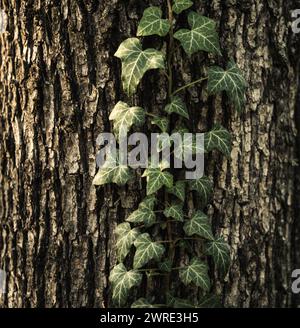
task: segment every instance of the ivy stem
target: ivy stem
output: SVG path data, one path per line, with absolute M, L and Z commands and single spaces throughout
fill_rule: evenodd
M 168 14 L 168 18 L 170 25 L 169 37 L 168 52 L 167 62 L 168 68 L 168 100 L 170 101 L 172 96 L 173 88 L 173 68 L 174 46 L 174 33 L 173 18 L 173 14 L 171 0 L 167 0 Z M 173 263 L 174 253 L 175 249 L 175 245 L 173 239 L 172 226 L 168 221 L 167 226 L 167 231 L 168 239 L 170 242 L 168 253 L 168 257 L 171 263 Z M 170 285 L 171 273 L 167 273 L 165 280 L 165 294 L 167 295 L 170 289 Z M 168 193 L 165 189 L 165 202 L 167 203 L 169 202 Z
M 145 112 L 145 115 L 152 117 L 156 117 L 157 116 L 153 114 L 148 112 Z
M 168 66 L 168 74 L 167 72 L 168 78 L 168 95 L 170 98 L 172 94 L 173 84 L 173 69 L 172 65 L 173 61 L 174 41 L 174 35 L 173 18 L 173 14 L 171 0 L 167 0 L 168 10 L 168 18 L 170 25 L 169 39 L 168 52 L 167 64 Z
M 204 77 L 202 78 L 201 78 L 192 82 L 189 83 L 179 88 L 172 93 L 172 97 L 173 96 L 178 93 L 196 84 L 206 80 L 208 79 L 208 77 Z

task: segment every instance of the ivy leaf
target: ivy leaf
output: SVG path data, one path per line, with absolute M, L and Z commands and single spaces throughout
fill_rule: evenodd
M 189 181 L 190 190 L 194 190 L 198 192 L 200 196 L 203 206 L 205 206 L 208 202 L 212 194 L 213 189 L 213 185 L 211 179 L 208 177 L 204 176 L 196 180 L 193 180 Z
M 185 200 L 185 182 L 183 181 L 177 181 L 171 188 L 167 188 L 167 192 L 174 195 L 180 199 L 183 203 Z
M 114 183 L 120 185 L 125 185 L 132 177 L 132 172 L 128 166 L 120 164 L 117 154 L 113 155 L 114 154 L 109 154 L 108 157 L 103 165 L 99 169 L 96 175 L 93 180 L 93 184 L 96 185 L 103 185 L 109 183 Z
M 121 59 L 122 63 L 122 78 L 124 91 L 129 95 L 131 95 L 135 92 L 138 85 L 140 81 L 146 72 L 151 69 L 165 68 L 165 61 L 163 53 L 157 50 L 151 48 L 151 49 L 142 50 L 142 46 L 138 38 L 129 38 L 122 42 L 115 54 L 115 56 Z
M 184 215 L 183 210 L 182 208 L 183 204 L 171 204 L 171 206 L 165 208 L 164 212 L 163 214 L 168 218 L 172 218 L 176 220 L 177 221 L 184 221 Z
M 219 297 L 215 295 L 211 294 L 210 295 L 206 295 L 202 297 L 199 301 L 197 305 L 197 308 L 220 308 L 222 307 L 221 304 Z
M 131 229 L 130 224 L 125 222 L 121 224 L 120 224 L 116 227 L 115 232 L 117 236 L 116 246 L 118 257 L 119 262 L 123 261 L 128 254 L 130 250 L 130 249 L 138 235 L 140 234 L 138 229 L 134 228 L 135 229 Z
M 131 305 L 131 308 L 155 308 L 155 306 L 154 306 L 148 301 L 144 298 L 140 298 Z
M 155 205 L 156 205 L 157 201 L 158 200 L 154 197 L 156 196 L 150 195 L 152 196 L 148 196 L 145 198 L 143 200 L 140 204 L 139 207 L 143 208 L 144 207 L 151 208 L 149 209 L 153 210 Z
M 173 178 L 172 174 L 168 172 L 163 172 L 158 168 L 156 169 L 150 169 L 147 174 L 147 195 L 150 195 L 154 193 L 164 186 L 171 188 L 173 184 Z
M 169 114 L 173 113 L 177 113 L 177 114 L 189 119 L 189 115 L 185 104 L 179 96 L 172 97 L 171 102 L 171 103 L 166 106 L 164 110 Z
M 159 127 L 162 132 L 166 132 L 168 131 L 169 123 L 169 119 L 165 117 L 156 116 L 152 118 L 151 123 L 152 124 L 153 124 Z
M 235 106 L 238 111 L 240 111 L 244 105 L 245 101 L 245 90 L 247 86 L 247 83 L 243 76 L 241 71 L 236 64 L 232 61 L 230 61 L 227 66 L 227 70 L 224 70 L 220 67 L 216 66 L 210 67 L 208 74 L 208 92 L 213 95 L 222 91 L 226 91 L 229 97 Z
M 138 269 L 142 267 L 146 264 L 151 260 L 159 260 L 163 254 L 165 250 L 164 246 L 161 244 L 157 242 L 153 242 L 150 237 L 149 233 L 145 233 L 141 235 L 135 240 L 134 244 L 136 248 L 136 252 L 134 257 L 134 261 L 133 265 L 134 269 Z
M 185 224 L 183 228 L 187 236 L 197 235 L 203 238 L 210 240 L 214 240 L 214 239 L 211 228 L 211 224 L 208 218 L 203 212 L 199 211 L 197 211 L 190 220 L 188 220 Z
M 178 39 L 186 52 L 190 56 L 197 51 L 201 50 L 221 55 L 217 31 L 216 30 L 216 23 L 212 20 L 195 12 L 191 12 L 188 16 L 188 21 L 191 29 L 180 29 L 174 34 L 174 38 Z
M 195 308 L 194 304 L 189 300 L 187 299 L 178 298 L 173 296 L 169 294 L 168 297 L 168 307 L 179 308 Z
M 212 256 L 215 263 L 218 268 L 219 270 L 220 268 L 221 273 L 225 275 L 227 273 L 230 263 L 230 250 L 229 246 L 224 240 L 222 237 L 220 237 L 208 243 L 207 246 L 206 250 L 207 254 Z
M 190 0 L 175 0 L 172 9 L 174 13 L 179 14 L 185 10 L 189 8 L 193 5 L 193 2 Z
M 139 204 L 139 208 L 132 213 L 131 212 L 130 216 L 125 220 L 132 223 L 144 223 L 146 227 L 150 227 L 152 225 L 156 222 L 156 216 L 153 210 L 154 205 L 156 200 L 152 197 L 149 197 Z
M 208 152 L 214 150 L 218 150 L 228 157 L 229 158 L 230 158 L 231 148 L 231 136 L 229 132 L 223 127 L 219 125 L 215 125 L 212 130 L 204 134 L 204 138 L 205 150 Z
M 172 140 L 170 140 L 170 138 L 169 134 L 165 133 L 164 133 L 157 135 L 158 140 L 157 147 L 157 152 L 160 152 L 167 147 L 170 147 L 171 149 Z
M 161 171 L 163 171 L 171 166 L 169 161 L 164 159 L 160 161 L 158 165 L 152 165 L 151 160 L 150 158 L 148 161 L 149 164 L 150 162 L 150 166 L 144 170 L 142 177 L 146 177 L 150 174 L 154 172 L 158 169 Z
M 134 270 L 127 271 L 124 265 L 121 263 L 114 267 L 109 276 L 109 280 L 112 284 L 112 292 L 113 290 L 112 297 L 113 301 L 120 306 L 124 305 L 128 296 L 129 291 L 132 287 L 140 285 L 142 278 L 142 274 Z
M 138 27 L 137 36 L 147 36 L 156 34 L 160 36 L 166 36 L 168 33 L 170 29 L 170 24 L 168 20 L 169 19 L 162 19 L 162 11 L 159 7 L 153 6 L 148 8 L 144 11 L 143 16 L 140 22 Z
M 171 272 L 172 268 L 172 262 L 168 259 L 164 260 L 164 261 L 159 263 L 158 266 L 159 270 L 163 271 L 164 272 Z
M 182 281 L 185 285 L 190 285 L 188 284 L 193 283 L 197 286 L 201 288 L 205 291 L 208 291 L 210 288 L 210 282 L 208 274 L 208 269 L 207 265 L 196 258 L 193 258 L 190 262 L 190 264 L 179 271 L 179 276 Z
M 125 103 L 121 101 L 119 101 L 114 108 L 111 113 L 108 119 L 114 121 L 114 130 L 118 136 L 121 134 L 127 133 L 130 128 L 134 125 L 136 126 L 140 126 L 144 124 L 145 120 L 145 113 L 142 107 L 130 107 Z

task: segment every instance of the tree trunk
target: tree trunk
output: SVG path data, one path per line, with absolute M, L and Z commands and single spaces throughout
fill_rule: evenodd
M 144 190 L 138 180 L 121 189 L 110 185 L 96 189 L 91 183 L 96 171 L 97 134 L 110 130 L 109 113 L 118 100 L 125 99 L 120 82 L 120 62 L 113 55 L 121 41 L 135 34 L 138 21 L 145 7 L 166 1 L 116 0 L 0 0 L 0 6 L 8 16 L 6 30 L 0 36 L 0 98 L 1 116 L 0 141 L 0 269 L 7 271 L 7 292 L 0 297 L 0 307 L 110 307 L 108 278 L 109 270 L 115 263 L 114 239 L 113 230 L 137 205 Z M 222 47 L 227 58 L 234 57 L 249 83 L 247 94 L 247 105 L 241 115 L 234 113 L 228 105 L 225 97 L 209 97 L 201 84 L 185 94 L 193 116 L 193 126 L 201 131 L 208 129 L 215 122 L 223 123 L 233 134 L 233 149 L 230 162 L 214 153 L 206 163 L 206 170 L 215 180 L 214 200 L 208 211 L 213 219 L 215 230 L 225 236 L 231 247 L 232 264 L 229 274 L 222 280 L 215 276 L 214 289 L 221 294 L 224 306 L 254 307 L 271 306 L 283 307 L 299 305 L 299 300 L 293 300 L 290 287 L 291 273 L 299 264 L 299 167 L 295 164 L 300 157 L 299 150 L 300 143 L 296 128 L 300 129 L 299 86 L 299 37 L 290 30 L 290 10 L 298 7 L 293 0 L 262 0 L 232 1 L 215 0 L 211 1 L 196 1 L 195 9 L 218 21 Z M 165 102 L 165 80 L 156 72 L 147 75 L 132 101 L 146 108 L 156 108 Z M 178 70 L 174 81 L 178 85 L 203 75 L 202 67 L 215 62 L 206 55 L 195 55 L 190 61 L 182 58 L 183 53 L 179 48 L 176 53 L 176 65 Z M 153 38 L 148 41 L 160 46 L 160 40 Z

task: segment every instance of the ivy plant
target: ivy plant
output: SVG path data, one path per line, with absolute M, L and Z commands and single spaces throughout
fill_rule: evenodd
M 130 306 L 138 308 L 163 307 L 196 307 L 216 306 L 216 297 L 211 292 L 211 281 L 209 273 L 208 258 L 212 259 L 216 268 L 223 276 L 227 273 L 230 263 L 230 249 L 223 237 L 214 235 L 211 220 L 204 212 L 212 196 L 213 188 L 212 181 L 207 175 L 195 180 L 185 180 L 176 172 L 163 164 L 158 167 L 147 167 L 141 176 L 146 179 L 145 195 L 136 209 L 115 230 L 116 242 L 117 264 L 112 268 L 109 278 L 114 306 Z M 182 92 L 200 82 L 207 82 L 207 91 L 211 96 L 225 91 L 228 99 L 237 111 L 241 111 L 245 102 L 245 92 L 247 84 L 238 66 L 231 59 L 225 68 L 214 65 L 207 68 L 208 75 L 180 87 L 175 88 L 174 73 L 174 53 L 176 45 L 182 48 L 181 55 L 190 57 L 200 51 L 209 52 L 218 61 L 222 56 L 216 24 L 213 20 L 189 9 L 194 5 L 192 0 L 166 0 L 166 8 L 151 6 L 145 10 L 137 29 L 137 35 L 122 42 L 114 55 L 121 60 L 123 90 L 129 97 L 135 93 L 145 73 L 150 70 L 157 69 L 161 70 L 166 78 L 167 98 L 160 115 L 145 112 L 143 108 L 120 101 L 114 107 L 109 118 L 112 122 L 117 139 L 120 132 L 124 133 L 146 124 L 149 116 L 150 123 L 156 126 L 163 132 L 188 132 L 189 120 L 192 114 L 181 96 Z M 116 160 L 115 166 L 111 167 L 111 160 L 109 156 L 97 173 L 93 182 L 96 186 L 111 183 L 122 185 L 135 178 L 132 169 Z M 230 159 L 231 149 L 231 135 L 223 126 L 218 124 L 204 134 L 204 152 L 217 150 Z M 143 49 L 142 43 L 143 38 L 152 35 L 163 37 L 162 49 Z M 184 286 L 199 287 L 198 297 L 180 298 L 177 293 L 179 282 Z M 147 285 L 147 280 L 161 287 L 159 295 L 149 295 L 150 291 L 141 296 L 141 284 Z M 190 195 L 194 195 L 197 207 L 192 211 L 186 201 Z M 180 29 L 177 18 L 180 14 L 187 18 L 187 24 Z M 191 138 L 189 146 L 195 152 L 199 151 Z M 173 124 L 178 117 L 180 124 Z M 162 139 L 160 150 L 165 145 Z M 176 254 L 180 254 L 180 264 Z

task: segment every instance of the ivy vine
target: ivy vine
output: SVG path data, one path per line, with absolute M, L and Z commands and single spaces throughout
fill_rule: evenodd
M 216 266 L 224 276 L 230 266 L 230 252 L 229 247 L 222 237 L 213 235 L 210 218 L 202 211 L 210 200 L 213 190 L 212 181 L 206 176 L 196 180 L 183 180 L 178 178 L 178 174 L 167 168 L 162 163 L 158 168 L 146 168 L 142 176 L 146 178 L 146 196 L 141 202 L 136 210 L 129 215 L 124 222 L 118 225 L 115 231 L 116 237 L 116 248 L 118 263 L 111 271 L 109 279 L 111 285 L 113 302 L 119 307 L 128 306 L 128 298 L 132 299 L 134 288 L 138 288 L 144 281 L 154 279 L 156 285 L 162 287 L 161 292 L 157 299 L 147 291 L 145 296 L 134 301 L 131 307 L 196 307 L 211 306 L 215 298 L 210 293 L 211 286 L 207 261 L 211 256 Z M 113 123 L 113 131 L 117 136 L 121 131 L 144 125 L 147 117 L 163 132 L 169 132 L 176 117 L 180 118 L 180 122 L 173 131 L 181 133 L 188 132 L 189 113 L 180 93 L 199 82 L 207 81 L 207 92 L 212 95 L 225 91 L 229 99 L 238 111 L 242 110 L 245 100 L 245 91 L 247 84 L 240 70 L 234 62 L 230 61 L 225 69 L 218 66 L 208 67 L 208 75 L 174 90 L 173 66 L 174 46 L 178 42 L 189 57 L 199 51 L 204 51 L 218 56 L 222 56 L 215 22 L 193 11 L 185 13 L 194 3 L 189 0 L 167 0 L 167 18 L 163 18 L 162 8 L 151 6 L 145 10 L 137 30 L 137 37 L 129 38 L 122 42 L 114 55 L 122 61 L 122 81 L 124 91 L 130 96 L 135 93 L 140 82 L 146 72 L 155 69 L 163 70 L 168 82 L 168 99 L 163 111 L 163 116 L 146 113 L 143 108 L 129 105 L 120 100 L 113 109 L 109 118 Z M 123 185 L 134 178 L 131 168 L 118 162 L 112 168 L 109 157 L 95 176 L 93 183 L 97 185 L 112 183 Z M 204 134 L 205 153 L 216 149 L 229 158 L 231 151 L 231 138 L 229 133 L 223 126 L 217 125 Z M 201 297 L 189 299 L 178 298 L 175 291 L 171 289 L 172 281 L 180 281 L 183 285 L 199 287 Z M 141 41 L 138 37 L 145 37 L 150 35 L 167 36 L 167 50 L 143 49 Z M 188 194 L 193 191 L 197 192 L 201 209 L 185 214 L 185 210 Z M 187 28 L 177 29 L 176 17 L 183 14 L 187 16 Z M 184 260 L 177 266 L 176 256 L 179 252 Z M 133 261 L 129 255 L 134 251 Z M 195 153 L 194 145 L 192 140 L 191 145 Z M 199 249 L 202 253 L 199 257 Z

